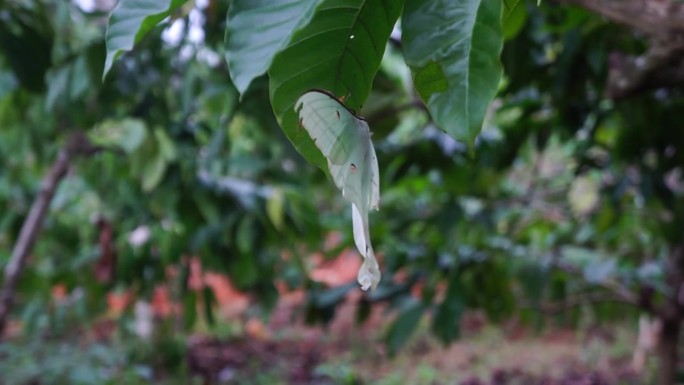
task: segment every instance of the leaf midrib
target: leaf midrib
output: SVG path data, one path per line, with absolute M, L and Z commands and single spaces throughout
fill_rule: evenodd
M 469 12 L 469 14 L 473 15 L 472 19 L 468 19 L 470 36 L 467 40 L 467 61 L 465 77 L 466 80 L 465 85 L 465 126 L 466 132 L 470 133 L 470 94 L 470 68 L 472 64 L 472 54 L 473 42 L 478 14 L 481 8 L 481 1 L 476 1 L 477 7 L 474 13 Z
M 342 64 L 343 59 L 348 51 L 348 47 L 349 43 L 352 39 L 348 35 L 343 47 L 342 52 L 338 59 L 337 71 L 335 76 L 333 85 L 333 89 L 336 89 L 338 85 L 338 81 L 341 82 L 340 76 Z M 353 22 L 349 29 L 349 33 L 356 28 L 361 10 L 366 6 L 367 0 L 363 0 L 357 10 L 355 16 L 354 14 Z M 350 95 L 356 102 L 357 106 L 361 105 L 357 95 Z M 352 91 L 345 85 L 344 85 L 347 89 L 348 93 Z M 354 60 L 358 63 L 358 59 L 354 56 Z M 381 1 L 379 0 L 373 0 L 376 1 Z M 359 66 L 361 69 L 363 68 Z

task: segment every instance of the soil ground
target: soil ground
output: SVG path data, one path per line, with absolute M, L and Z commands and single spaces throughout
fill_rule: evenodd
M 429 335 L 426 323 L 396 357 L 390 357 L 382 340 L 388 320 L 393 315 L 378 307 L 367 323 L 360 326 L 354 323 L 355 298 L 351 298 L 339 309 L 335 318 L 326 328 L 306 326 L 296 318 L 296 305 L 300 299 L 285 296 L 267 324 L 251 320 L 245 324 L 245 333 L 241 338 L 219 339 L 208 337 L 195 337 L 190 345 L 188 360 L 191 372 L 202 377 L 206 383 L 265 384 L 391 384 L 524 385 L 591 385 L 644 384 L 648 375 L 636 373 L 631 366 L 631 357 L 636 340 L 635 331 L 628 326 L 608 329 L 596 327 L 581 331 L 554 328 L 536 333 L 521 327 L 503 328 L 488 324 L 477 312 L 466 316 L 462 338 L 449 346 L 442 346 Z

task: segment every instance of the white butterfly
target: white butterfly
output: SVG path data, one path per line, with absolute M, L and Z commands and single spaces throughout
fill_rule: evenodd
M 357 278 L 363 290 L 375 289 L 379 283 L 381 274 L 370 240 L 368 214 L 371 208 L 377 210 L 379 206 L 379 174 L 377 158 L 371 139 L 371 135 L 368 124 L 339 102 L 334 96 L 323 91 L 313 90 L 301 96 L 295 104 L 295 111 L 299 114 L 300 124 L 308 133 L 327 160 L 329 170 L 337 187 L 341 190 L 343 195 L 352 205 L 353 234 L 356 246 L 364 258 L 364 262 L 359 270 Z

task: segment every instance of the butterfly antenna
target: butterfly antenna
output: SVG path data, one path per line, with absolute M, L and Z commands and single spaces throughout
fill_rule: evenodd
M 345 95 L 341 96 L 338 98 L 340 102 L 345 103 L 347 99 L 351 97 L 351 91 L 350 91 Z

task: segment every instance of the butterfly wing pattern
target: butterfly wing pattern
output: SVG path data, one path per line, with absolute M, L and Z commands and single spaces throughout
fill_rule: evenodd
M 370 240 L 368 215 L 370 210 L 379 208 L 379 174 L 377 158 L 371 139 L 371 135 L 368 124 L 339 102 L 334 96 L 323 91 L 313 90 L 301 96 L 295 104 L 295 111 L 299 114 L 300 122 L 326 159 L 330 173 L 336 186 L 341 190 L 344 198 L 351 203 L 354 240 L 357 248 L 364 259 L 357 278 L 363 290 L 375 289 L 380 280 L 380 270 Z

